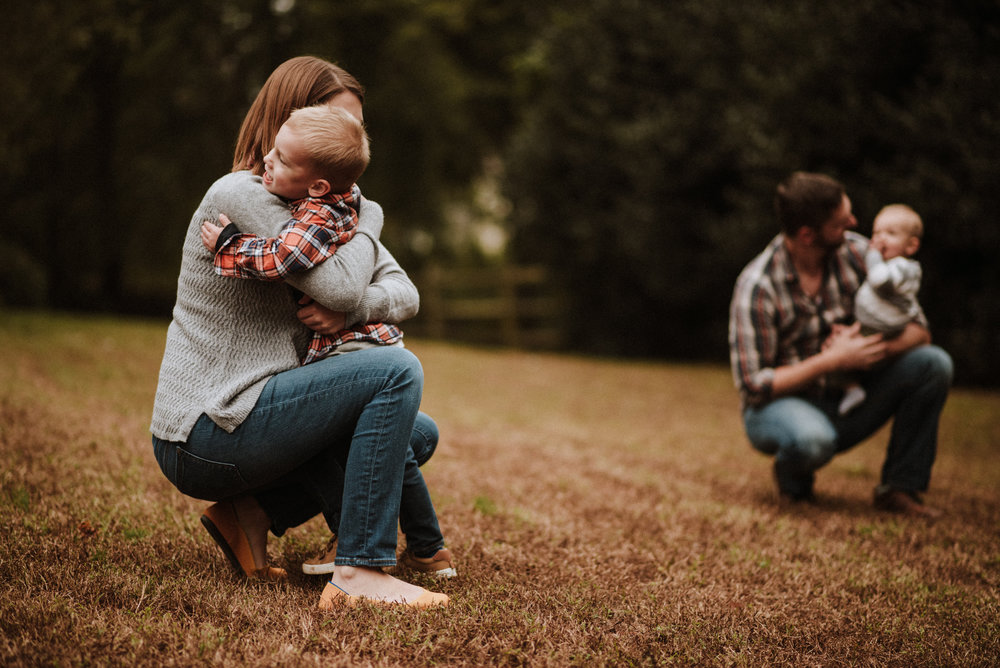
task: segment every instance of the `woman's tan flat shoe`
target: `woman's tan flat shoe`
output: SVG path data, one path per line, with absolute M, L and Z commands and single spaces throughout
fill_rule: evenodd
M 265 565 L 258 567 L 254 559 L 248 538 L 240 524 L 232 501 L 221 501 L 208 507 L 201 517 L 201 522 L 235 568 L 250 578 L 268 580 L 281 580 L 287 577 L 286 570 Z
M 449 598 L 446 594 L 431 592 L 426 590 L 416 599 L 408 602 L 392 601 L 385 601 L 372 599 L 357 595 L 350 595 L 332 582 L 328 582 L 321 595 L 318 607 L 324 610 L 329 610 L 340 605 L 351 607 L 364 602 L 380 605 L 393 606 L 399 605 L 416 608 L 426 608 L 438 606 L 448 606 Z

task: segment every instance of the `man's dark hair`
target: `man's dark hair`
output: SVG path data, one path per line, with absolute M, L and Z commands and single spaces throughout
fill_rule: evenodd
M 790 236 L 794 235 L 803 226 L 818 230 L 841 205 L 845 191 L 843 185 L 828 176 L 800 171 L 793 173 L 777 186 L 774 204 L 778 220 L 784 232 Z

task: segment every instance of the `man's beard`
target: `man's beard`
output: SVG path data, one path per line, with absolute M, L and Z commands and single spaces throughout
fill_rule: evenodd
M 839 249 L 845 243 L 845 238 L 843 234 L 841 234 L 839 239 L 835 241 L 829 241 L 825 238 L 821 236 L 817 237 L 816 244 L 817 247 L 823 249 L 827 254 L 832 253 Z

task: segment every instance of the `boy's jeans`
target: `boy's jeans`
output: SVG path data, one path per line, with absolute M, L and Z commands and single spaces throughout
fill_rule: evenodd
M 881 475 L 881 485 L 909 492 L 921 492 L 927 489 L 936 453 L 939 418 L 952 380 L 953 368 L 950 356 L 939 347 L 928 345 L 909 350 L 884 368 L 869 373 L 862 379 L 868 398 L 858 408 L 844 416 L 837 415 L 837 400 L 811 401 L 796 397 L 780 397 L 763 406 L 746 408 L 743 416 L 746 433 L 755 449 L 775 456 L 775 471 L 780 491 L 798 497 L 810 493 L 814 471 L 828 462 L 835 454 L 846 451 L 870 436 L 890 419 L 894 418 L 887 452 Z
M 252 412 L 231 435 L 202 415 L 185 444 L 167 443 L 154 438 L 154 450 L 164 474 L 185 494 L 208 500 L 216 500 L 252 492 L 272 520 L 272 529 L 277 534 L 331 508 L 341 492 L 344 511 L 339 523 L 337 565 L 378 567 L 395 565 L 397 529 L 404 473 L 418 457 L 410 442 L 428 437 L 427 419 L 420 435 L 413 434 L 422 392 L 423 374 L 418 359 L 402 347 L 378 347 L 332 357 L 274 375 L 266 384 Z
M 432 456 L 438 441 L 438 428 L 431 418 L 423 413 L 419 413 L 414 427 L 404 473 L 399 519 L 400 527 L 406 538 L 407 548 L 420 555 L 435 552 L 445 545 L 433 504 L 421 472 L 420 467 Z

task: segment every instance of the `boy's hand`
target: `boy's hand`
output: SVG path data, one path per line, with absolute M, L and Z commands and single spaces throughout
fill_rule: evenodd
M 216 246 L 219 237 L 224 227 L 231 223 L 225 214 L 220 214 L 219 218 L 221 225 L 217 225 L 209 220 L 203 221 L 201 228 L 201 239 L 206 249 L 214 255 L 216 251 Z
M 335 312 L 316 302 L 309 295 L 304 295 L 298 302 L 301 307 L 297 313 L 297 317 L 309 328 L 321 334 L 328 335 L 333 335 L 346 328 L 346 314 L 342 312 Z

